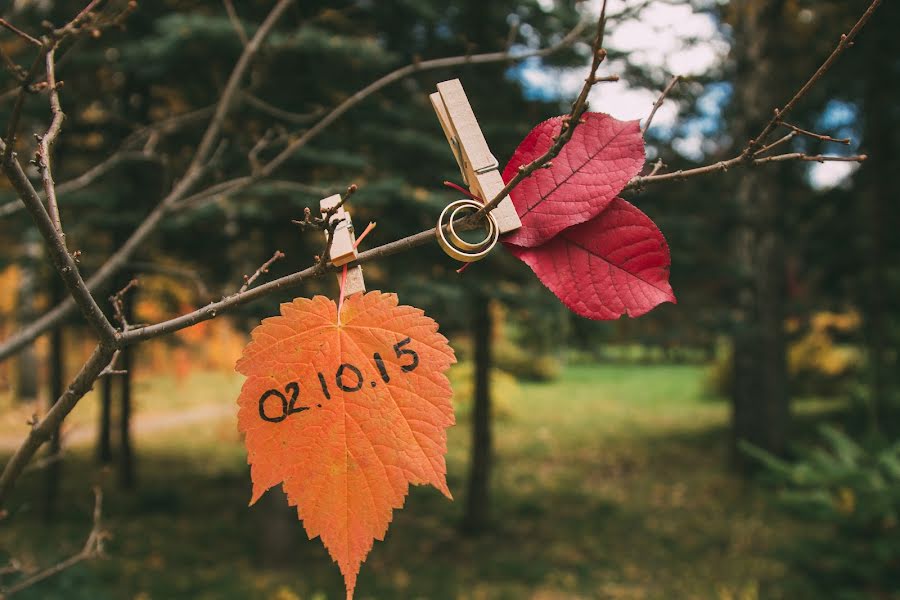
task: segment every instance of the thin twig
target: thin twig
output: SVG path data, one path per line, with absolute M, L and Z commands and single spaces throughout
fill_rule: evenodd
M 2 47 L 0 47 L 0 56 L 6 68 L 17 81 L 21 82 L 26 76 L 26 71 L 12 59 Z
M 795 138 L 798 134 L 792 131 L 775 141 L 769 144 L 758 150 L 754 153 L 754 157 L 759 156 L 785 143 L 789 142 Z
M 139 161 L 159 161 L 159 157 L 149 156 L 142 152 L 133 152 L 121 151 L 112 155 L 75 178 L 66 181 L 55 185 L 56 195 L 60 197 L 83 189 L 117 166 L 126 162 Z M 0 205 L 0 217 L 12 215 L 25 207 L 21 200 L 15 199 Z M 42 200 L 46 198 L 45 192 L 41 191 Z
M 843 156 L 809 155 L 801 153 L 791 153 L 761 158 L 754 158 L 748 161 L 740 155 L 731 159 L 721 161 L 705 166 L 662 174 L 634 177 L 623 189 L 627 191 L 643 189 L 646 185 L 674 181 L 681 181 L 691 178 L 718 172 L 727 171 L 731 168 L 745 166 L 757 166 L 775 162 L 795 161 L 806 162 L 862 162 L 868 159 L 866 155 Z
M 665 88 L 662 93 L 654 104 L 652 109 L 646 121 L 642 130 L 642 136 L 645 136 L 657 112 L 664 102 L 666 98 L 673 89 L 681 80 L 681 76 L 676 75 Z
M 250 276 L 244 275 L 244 283 L 239 289 L 238 293 L 246 292 L 261 275 L 268 273 L 270 266 L 275 262 L 285 257 L 285 254 L 277 249 L 270 259 L 269 259 L 258 268 L 253 275 Z
M 813 132 L 796 126 L 786 122 L 782 121 L 781 125 L 790 129 L 795 133 L 801 135 L 822 141 L 847 145 L 851 144 L 851 138 L 836 138 L 826 135 Z
M 31 83 L 39 71 L 40 67 L 44 62 L 44 57 L 47 49 L 42 45 L 39 53 L 24 77 L 21 80 L 9 119 L 4 140 L 6 147 L 2 155 L 2 163 L 7 164 L 13 156 L 14 149 L 19 122 L 21 118 L 26 96 L 31 90 Z
M 854 39 L 872 17 L 883 0 L 873 0 L 869 7 L 847 34 L 842 35 L 836 47 L 825 61 L 810 78 L 795 94 L 783 108 L 774 110 L 774 115 L 758 136 L 749 142 L 742 154 L 745 159 L 749 158 L 764 142 L 768 136 L 783 120 L 785 116 L 789 113 L 832 66 L 843 52 L 852 45 Z
M 322 116 L 325 109 L 319 109 L 309 113 L 297 113 L 284 110 L 277 107 L 247 92 L 243 92 L 241 96 L 244 101 L 249 105 L 273 117 L 298 125 L 304 125 Z
M 605 80 L 604 78 L 598 79 L 596 74 L 599 67 L 606 58 L 607 53 L 603 46 L 606 21 L 606 0 L 603 0 L 595 37 L 592 47 L 592 62 L 590 71 L 577 98 L 573 103 L 570 113 L 562 118 L 559 133 L 550 147 L 544 154 L 528 164 L 520 166 L 516 174 L 492 200 L 486 202 L 484 206 L 465 220 L 469 223 L 478 223 L 486 214 L 494 209 L 517 186 L 537 170 L 546 166 L 559 154 L 562 149 L 571 139 L 577 126 L 581 123 L 581 118 L 587 108 L 587 99 L 590 91 L 595 84 Z
M 99 375 L 109 363 L 114 353 L 114 349 L 110 345 L 96 345 L 93 352 L 66 390 L 57 400 L 40 421 L 34 424 L 23 442 L 8 461 L 0 475 L 0 503 L 4 503 L 22 471 L 40 447 L 53 436 L 65 418 L 79 401 L 93 386 Z
M 247 46 L 249 42 L 245 29 L 237 13 L 231 0 L 222 0 L 231 23 L 243 46 Z
M 184 174 L 173 188 L 147 216 L 121 248 L 110 257 L 87 282 L 86 295 L 90 296 L 89 290 L 95 290 L 111 278 L 128 260 L 142 242 L 154 231 L 177 202 L 185 196 L 206 171 L 206 164 L 214 150 L 228 111 L 239 90 L 239 86 L 250 64 L 279 19 L 294 0 L 279 0 L 257 30 L 238 60 L 221 95 L 212 118 L 194 155 Z M 17 336 L 5 340 L 0 349 L 0 359 L 13 353 L 29 343 L 36 337 L 62 320 L 76 306 L 70 300 L 66 300 L 19 332 Z M 4 160 L 4 169 L 15 169 L 10 163 L 19 164 L 14 160 Z M 16 189 L 23 201 L 27 190 Z M 11 150 L 8 145 L 5 150 L 7 156 Z M 24 183 L 31 186 L 22 173 Z M 97 308 L 98 315 L 104 314 Z
M 97 377 L 97 379 L 113 376 L 126 375 L 129 371 L 117 369 L 116 366 L 121 354 L 121 350 L 116 350 L 113 354 L 107 366 L 101 371 Z
M 63 280 L 69 292 L 71 299 L 80 309 L 85 318 L 100 338 L 103 344 L 111 344 L 115 338 L 115 331 L 99 307 L 82 278 L 75 259 L 68 251 L 61 233 L 57 229 L 55 224 L 43 206 L 40 197 L 15 157 L 1 165 L 3 171 L 24 203 L 44 240 L 56 269 Z M 0 153 L 8 150 L 0 139 Z
M 38 47 L 42 46 L 42 42 L 12 24 L 5 19 L 0 18 L 0 26 L 10 31 L 25 40 L 29 43 Z
M 166 215 L 183 208 L 197 208 L 219 197 L 239 192 L 265 178 L 269 177 L 295 153 L 324 131 L 346 112 L 373 94 L 393 83 L 420 72 L 468 64 L 487 64 L 497 62 L 518 62 L 529 58 L 549 56 L 576 43 L 586 25 L 583 19 L 565 36 L 552 46 L 515 55 L 506 51 L 417 61 L 381 77 L 341 102 L 264 166 L 258 174 L 238 178 L 216 184 L 208 189 L 189 196 L 189 191 L 204 172 L 202 167 L 189 167 L 184 176 L 139 226 L 131 236 L 87 281 L 88 289 L 94 290 L 105 284 L 128 260 L 131 256 L 158 227 Z M 59 323 L 76 307 L 67 299 L 0 344 L 0 360 L 7 358 Z M 275 22 L 268 18 L 253 36 L 243 55 L 252 54 L 245 59 L 239 59 L 231 77 L 241 81 L 247 66 Z M 226 92 L 220 99 L 220 103 L 230 104 L 234 99 L 226 96 L 231 86 L 226 86 Z M 215 116 L 209 126 L 216 126 L 215 138 L 222 124 Z
M 803 153 L 791 153 L 754 159 L 754 164 L 759 165 L 774 162 L 794 161 L 823 163 L 828 162 L 854 162 L 859 163 L 864 162 L 868 158 L 866 154 L 858 155 L 843 156 L 835 155 L 810 155 Z
M 59 85 L 56 80 L 55 69 L 55 48 L 51 48 L 46 54 L 46 71 L 52 117 L 51 123 L 45 134 L 39 138 L 39 144 L 36 159 L 42 180 L 47 204 L 47 210 L 59 236 L 64 240 L 57 199 L 55 184 L 53 180 L 51 165 L 51 156 L 52 148 L 61 130 L 65 115 L 62 110 L 58 91 Z
M 109 300 L 113 307 L 115 318 L 119 323 L 123 332 L 128 331 L 130 327 L 125 315 L 124 304 L 124 296 L 131 290 L 139 286 L 139 280 L 135 278 L 129 281 L 124 287 L 110 297 Z
M 104 543 L 111 535 L 102 527 L 102 505 L 103 497 L 101 488 L 94 486 L 95 503 L 93 513 L 92 527 L 81 550 L 68 558 L 54 565 L 37 572 L 9 587 L 0 590 L 0 598 L 5 599 L 59 573 L 75 565 L 85 561 L 104 556 Z

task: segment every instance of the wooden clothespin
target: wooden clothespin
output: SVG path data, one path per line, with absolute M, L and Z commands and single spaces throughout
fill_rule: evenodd
M 505 184 L 498 169 L 499 163 L 492 154 L 459 79 L 454 79 L 436 84 L 438 91 L 430 95 L 430 99 L 459 166 L 466 184 L 472 194 L 479 197 L 486 203 L 493 199 L 503 188 Z M 507 195 L 492 212 L 501 234 L 521 228 L 521 222 L 511 200 Z
M 356 247 L 355 233 L 349 214 L 344 208 L 340 206 L 330 218 L 329 226 L 334 225 L 333 240 L 331 244 L 329 257 L 332 264 L 336 266 L 342 266 L 356 259 L 358 254 Z M 358 265 L 347 270 L 347 276 L 344 285 L 344 297 L 360 292 L 365 292 L 365 284 L 361 266 Z M 341 195 L 334 195 L 320 201 L 320 209 L 323 215 L 340 203 Z M 338 273 L 337 278 L 340 286 L 343 273 Z

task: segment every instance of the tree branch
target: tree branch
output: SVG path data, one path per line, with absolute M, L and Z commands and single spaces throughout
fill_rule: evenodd
M 69 386 L 43 418 L 33 426 L 26 438 L 7 463 L 0 477 L 0 504 L 4 503 L 22 471 L 39 448 L 52 437 L 64 419 L 79 401 L 92 387 L 97 378 L 112 358 L 114 351 L 112 347 L 100 344 L 96 347 L 90 357 Z
M 203 169 L 194 170 L 190 178 L 187 173 L 172 190 L 145 219 L 120 249 L 113 254 L 87 282 L 88 289 L 94 290 L 107 282 L 128 260 L 134 252 L 158 226 L 166 215 L 181 208 L 196 208 L 219 196 L 238 192 L 271 175 L 294 153 L 320 134 L 343 114 L 374 93 L 395 82 L 418 72 L 467 64 L 485 64 L 494 62 L 519 61 L 534 57 L 545 57 L 572 45 L 581 36 L 587 22 L 583 20 L 558 42 L 549 47 L 515 55 L 507 51 L 436 59 L 416 62 L 396 70 L 378 79 L 339 104 L 262 168 L 259 173 L 219 183 L 206 190 L 187 196 L 190 189 L 199 177 Z M 52 309 L 0 345 L 0 360 L 7 358 L 20 350 L 46 331 L 55 326 L 73 310 L 74 304 L 68 299 Z M 250 61 L 240 59 L 232 74 L 232 78 L 240 79 Z M 253 37 L 261 41 L 268 32 L 262 25 Z M 244 52 L 257 53 L 252 39 Z M 218 106 L 230 103 L 224 95 Z M 275 9 L 289 1 L 283 0 Z
M 645 136 L 657 112 L 664 102 L 666 98 L 675 86 L 680 82 L 681 78 L 680 76 L 676 75 L 665 88 L 662 93 L 654 104 L 652 109 L 646 121 L 642 130 L 642 136 Z
M 104 543 L 109 536 L 108 532 L 102 528 L 102 505 L 103 497 L 101 488 L 94 486 L 95 501 L 93 515 L 92 527 L 82 548 L 78 553 L 54 565 L 37 572 L 9 587 L 0 590 L 0 599 L 5 599 L 65 570 L 82 562 L 103 556 L 104 552 Z
M 97 304 L 84 282 L 74 258 L 67 249 L 61 233 L 57 230 L 56 225 L 46 211 L 36 190 L 28 179 L 19 162 L 14 156 L 2 164 L 3 171 L 23 201 L 44 239 L 56 269 L 65 283 L 73 302 L 78 306 L 85 318 L 99 337 L 102 344 L 111 344 L 115 338 L 115 331 Z M 0 140 L 0 151 L 6 151 L 5 144 Z
M 55 430 L 108 364 L 116 351 L 133 344 L 179 330 L 212 318 L 236 307 L 337 269 L 320 260 L 307 269 L 237 293 L 196 311 L 153 325 L 132 328 L 113 338 L 112 342 L 99 344 L 71 385 L 41 421 L 35 425 L 23 444 L 9 461 L 0 477 L 0 503 L 4 500 L 24 467 L 40 446 Z M 196 174 L 208 159 L 230 102 L 237 89 L 235 85 L 228 85 L 200 146 L 201 150 L 182 179 L 118 252 L 101 269 L 93 279 L 111 274 L 158 223 L 164 212 L 190 189 Z M 504 53 L 428 61 L 399 69 L 369 85 L 340 104 L 309 130 L 263 167 L 262 172 L 267 176 L 280 166 L 292 152 L 306 143 L 351 107 L 378 89 L 408 74 L 428 68 L 448 66 L 461 59 L 465 62 L 485 62 L 515 59 Z M 636 189 L 646 184 L 679 179 L 728 169 L 733 166 L 753 166 L 789 160 L 810 161 L 862 161 L 866 156 L 838 157 L 793 153 L 761 158 L 745 152 L 734 158 L 695 169 L 636 177 L 625 188 Z M 4 168 L 47 239 L 53 241 L 54 228 L 35 191 L 16 160 L 4 163 Z M 586 97 L 591 85 L 597 82 L 596 71 L 606 54 L 602 50 L 604 16 L 601 12 L 590 75 L 575 102 L 567 124 L 558 137 L 559 150 L 571 135 L 586 107 Z M 433 228 L 361 253 L 352 265 L 379 259 L 432 242 L 435 236 Z M 42 318 L 42 325 L 29 327 L 34 337 L 54 324 L 47 319 L 60 319 L 68 309 L 63 303 Z M 485 213 L 528 175 L 526 167 L 508 184 L 507 188 L 478 212 Z M 31 340 L 21 333 L 16 339 L 7 342 L 0 351 L 0 359 Z M 249 176 L 216 185 L 220 187 L 231 185 L 229 193 L 259 180 L 258 176 Z M 79 295 L 85 293 L 93 301 L 83 284 L 69 287 L 76 300 L 86 300 Z M 242 57 L 232 74 L 231 84 L 249 62 Z M 247 46 L 245 54 L 259 45 L 262 26 Z M 287 1 L 277 4 L 265 22 L 271 27 L 273 13 Z M 534 169 L 547 164 L 552 156 L 539 159 Z M 54 260 L 58 258 L 60 248 L 52 245 Z M 860 26 L 859 22 L 850 33 L 855 36 Z M 867 15 L 881 2 L 875 0 Z M 61 247 L 66 259 L 73 260 Z M 840 44 L 848 43 L 845 35 Z
M 46 71 L 52 117 L 51 124 L 46 133 L 39 137 L 39 144 L 36 156 L 36 162 L 42 178 L 47 205 L 47 210 L 59 237 L 64 241 L 63 233 L 58 206 L 55 185 L 52 174 L 51 163 L 51 155 L 52 147 L 60 133 L 65 116 L 61 108 L 55 72 L 55 48 L 51 48 L 46 54 Z
M 760 147 L 771 132 L 782 122 L 784 117 L 789 113 L 832 66 L 843 52 L 852 45 L 853 40 L 868 22 L 883 0 L 873 0 L 869 7 L 847 34 L 841 36 L 839 42 L 833 51 L 825 61 L 810 78 L 795 94 L 783 108 L 774 110 L 774 115 L 758 136 L 750 141 L 742 154 L 743 158 L 748 158 Z
M 205 169 L 205 164 L 213 149 L 231 103 L 236 95 L 245 72 L 279 18 L 294 0 L 279 0 L 254 35 L 242 53 L 231 74 L 210 122 L 194 156 L 184 175 L 169 193 L 145 219 L 120 249 L 114 253 L 87 282 L 87 290 L 93 290 L 102 285 L 122 267 L 141 243 L 153 232 L 173 205 L 186 194 L 201 176 Z M 74 306 L 70 299 L 60 304 L 0 346 L 0 360 L 19 350 L 45 331 L 54 326 L 68 314 Z M 17 187 L 21 199 L 28 204 L 21 190 Z M 24 181 L 30 187 L 28 180 L 24 177 Z
M 222 0 L 229 18 L 236 33 L 242 44 L 246 47 L 249 42 L 246 32 L 231 0 Z
M 559 154 L 562 149 L 571 139 L 577 126 L 581 123 L 581 118 L 587 107 L 587 99 L 590 89 L 596 84 L 610 79 L 597 79 L 597 71 L 608 54 L 603 48 L 603 44 L 606 22 L 606 13 L 607 1 L 603 0 L 592 47 L 592 62 L 589 74 L 586 79 L 580 92 L 573 104 L 570 113 L 563 117 L 559 134 L 550 147 L 544 154 L 527 165 L 520 166 L 517 173 L 492 200 L 484 199 L 485 205 L 466 219 L 465 224 L 477 224 L 505 198 L 510 194 L 513 189 L 537 170 L 546 166 Z
M 270 266 L 275 262 L 285 257 L 285 254 L 279 250 L 276 250 L 272 257 L 269 259 L 258 268 L 253 275 L 250 276 L 244 275 L 244 283 L 239 290 L 239 293 L 246 292 L 261 275 L 267 273 Z
M 42 42 L 7 21 L 6 19 L 0 18 L 0 26 L 10 31 L 31 44 L 39 47 L 42 46 Z

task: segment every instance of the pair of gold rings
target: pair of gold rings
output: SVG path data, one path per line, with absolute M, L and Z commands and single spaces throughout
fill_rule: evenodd
M 490 213 L 486 214 L 485 222 L 486 232 L 485 238 L 476 243 L 466 241 L 457 233 L 455 221 L 461 217 L 460 212 L 469 211 L 476 212 L 484 206 L 477 201 L 469 199 L 461 199 L 451 203 L 444 208 L 437 222 L 436 235 L 440 246 L 447 255 L 456 260 L 467 263 L 477 261 L 485 257 L 497 243 L 499 236 L 499 231 L 496 221 Z

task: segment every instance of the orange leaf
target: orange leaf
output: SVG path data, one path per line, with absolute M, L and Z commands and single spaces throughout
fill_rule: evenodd
M 239 397 L 238 427 L 245 437 L 253 485 L 252 504 L 269 488 L 281 482 L 291 505 L 295 505 L 311 540 L 319 535 L 345 578 L 348 599 L 352 597 L 359 568 L 376 539 L 383 540 L 394 509 L 402 507 L 410 484 L 431 484 L 451 498 L 445 479 L 446 428 L 454 424 L 450 385 L 445 373 L 456 358 L 434 321 L 412 306 L 398 306 L 397 295 L 372 292 L 348 297 L 342 308 L 341 325 L 337 325 L 337 307 L 332 300 L 319 296 L 312 299 L 299 298 L 281 305 L 281 316 L 266 319 L 252 333 L 252 338 L 235 368 L 247 377 Z

